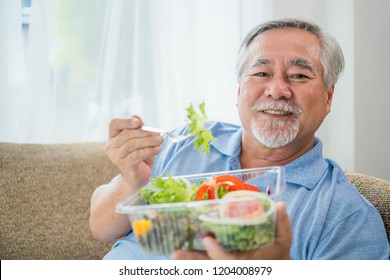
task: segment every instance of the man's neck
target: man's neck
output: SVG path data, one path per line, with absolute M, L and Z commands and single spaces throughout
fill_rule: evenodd
M 255 138 L 251 136 L 247 137 L 243 135 L 241 152 L 240 156 L 241 168 L 253 168 L 273 166 L 278 166 L 285 165 L 291 162 L 304 154 L 311 149 L 314 145 L 314 136 L 304 141 L 295 140 L 291 143 L 285 146 L 278 148 L 269 148 L 259 143 Z

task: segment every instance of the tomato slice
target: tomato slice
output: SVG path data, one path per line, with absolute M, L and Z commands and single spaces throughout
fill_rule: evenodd
M 242 197 L 254 198 L 254 200 L 242 201 L 230 201 L 226 203 L 221 204 L 220 213 L 221 217 L 234 219 L 236 218 L 240 219 L 251 220 L 256 219 L 262 216 L 265 211 L 265 209 L 263 201 L 265 194 L 259 194 L 261 193 L 245 190 L 242 191 L 230 192 L 224 198 L 230 199 L 233 198 L 238 198 Z
M 203 183 L 198 189 L 195 196 L 196 200 L 201 200 L 216 199 L 220 198 L 219 193 L 225 194 L 229 192 L 243 190 L 248 190 L 253 191 L 260 192 L 260 190 L 254 186 L 246 183 L 239 178 L 231 175 L 219 175 L 221 176 L 216 176 L 209 180 Z M 220 193 L 219 188 L 224 188 Z
M 195 198 L 197 199 L 195 200 L 207 200 L 208 198 L 208 194 L 207 189 L 210 187 L 205 183 L 201 185 L 196 192 Z
M 262 202 L 254 200 L 255 201 L 237 202 L 232 202 L 228 204 L 225 210 L 224 216 L 228 218 L 236 218 L 249 219 L 255 217 L 261 216 L 264 212 L 264 207 Z
M 226 183 L 232 185 L 229 187 L 229 191 L 242 190 L 250 190 L 260 192 L 260 190 L 254 186 L 246 183 L 242 180 L 237 177 L 230 175 L 220 175 L 222 176 L 217 176 L 213 179 L 218 183 L 224 183 L 224 186 L 226 186 Z
M 196 200 L 202 200 L 215 199 L 214 188 L 218 185 L 212 183 L 211 181 L 207 181 L 200 186 L 196 192 L 195 197 Z
M 232 175 L 222 175 L 214 177 L 214 181 L 215 179 L 216 183 L 227 182 L 231 182 L 236 185 L 240 185 L 244 184 L 244 181 L 243 181 L 237 177 L 236 177 Z

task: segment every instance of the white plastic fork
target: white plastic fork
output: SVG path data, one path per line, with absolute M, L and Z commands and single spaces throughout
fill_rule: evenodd
M 168 137 L 172 142 L 177 143 L 187 139 L 192 136 L 192 134 L 182 135 L 176 135 L 169 131 L 164 129 L 147 126 L 142 126 L 138 129 L 145 131 L 153 132 L 168 136 Z

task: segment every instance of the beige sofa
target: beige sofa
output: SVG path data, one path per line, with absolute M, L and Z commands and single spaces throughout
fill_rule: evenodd
M 109 162 L 104 153 L 104 143 L 52 144 L 48 145 L 0 143 L 0 259 L 101 259 L 111 246 L 113 242 L 101 242 L 94 239 L 89 230 L 88 222 L 90 197 L 95 187 L 108 181 L 117 173 L 116 168 Z M 348 172 L 348 176 L 350 180 L 378 209 L 381 213 L 390 238 L 390 182 L 365 175 Z

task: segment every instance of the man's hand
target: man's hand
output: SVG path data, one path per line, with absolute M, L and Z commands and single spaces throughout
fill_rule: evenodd
M 106 147 L 106 153 L 112 163 L 118 167 L 125 181 L 130 182 L 132 186 L 142 186 L 148 181 L 151 175 L 151 169 L 155 155 L 160 152 L 160 146 L 163 142 L 163 137 L 156 133 L 142 131 L 137 129 L 144 124 L 138 116 L 134 116 L 129 119 L 114 119 L 110 122 L 109 131 L 109 141 Z
M 275 242 L 271 245 L 260 249 L 248 251 L 236 252 L 225 252 L 213 237 L 205 237 L 203 240 L 203 244 L 207 252 L 199 252 L 180 250 L 174 251 L 171 255 L 171 259 L 182 259 L 189 260 L 193 259 L 198 260 L 211 259 L 218 260 L 257 260 L 264 259 L 277 260 L 290 259 L 290 248 L 292 240 L 292 230 L 290 220 L 285 207 L 285 203 L 279 203 L 277 207 L 277 218 Z
M 160 152 L 160 146 L 163 142 L 163 138 L 159 134 L 142 131 L 138 129 L 143 123 L 139 117 L 135 116 L 129 119 L 115 119 L 111 121 L 109 129 L 109 141 L 106 147 L 106 153 L 114 165 L 118 167 L 122 175 L 113 183 L 100 186 L 94 191 L 91 200 L 90 223 L 91 232 L 97 239 L 104 240 L 114 240 L 128 233 L 131 229 L 129 221 L 125 215 L 116 213 L 115 208 L 117 203 L 130 195 L 147 183 L 151 175 L 151 169 L 155 155 Z

